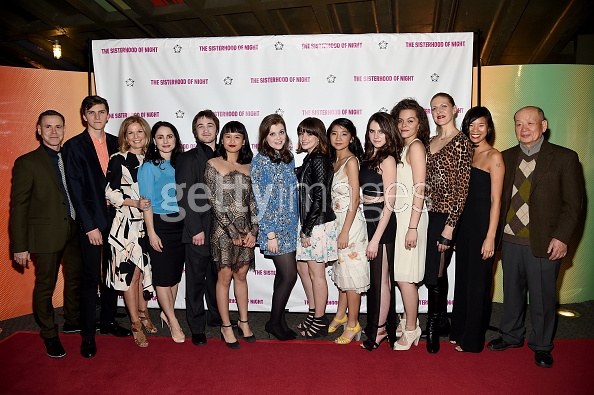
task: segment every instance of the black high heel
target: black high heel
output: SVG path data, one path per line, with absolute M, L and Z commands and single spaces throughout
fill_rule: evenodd
M 249 343 L 253 343 L 257 341 L 256 340 L 255 334 L 252 333 L 252 335 L 247 337 L 243 335 L 245 334 L 244 333 L 242 329 L 239 325 L 239 323 L 248 323 L 248 321 L 246 320 L 244 321 L 240 319 L 238 319 L 238 326 L 237 326 L 239 334 L 245 341 Z
M 314 317 L 310 326 L 306 330 L 301 333 L 301 335 L 307 338 L 316 338 L 323 337 L 328 335 L 328 329 L 329 323 L 327 317 L 324 315 L 320 317 Z
M 383 324 L 378 326 L 378 331 L 376 335 L 376 341 L 372 341 L 373 345 L 369 345 L 368 341 L 370 340 L 369 336 L 368 339 L 362 343 L 361 344 L 361 348 L 363 348 L 369 351 L 373 351 L 375 349 L 379 348 L 382 342 L 387 341 L 388 339 L 388 335 L 386 329 L 386 323 Z M 379 336 L 384 336 L 379 340 L 381 341 L 377 342 L 377 337 Z M 385 328 L 380 331 L 381 328 Z
M 315 311 L 315 309 L 309 309 L 308 315 L 307 316 L 305 320 L 301 323 L 297 325 L 297 329 L 304 331 L 311 325 L 314 319 Z
M 291 332 L 284 330 L 281 325 L 281 328 L 274 326 L 269 320 L 265 325 L 265 330 L 268 334 L 268 338 L 270 338 L 271 333 L 276 339 L 281 341 L 292 340 L 296 339 L 296 335 L 295 333 L 291 331 Z
M 236 341 L 231 343 L 226 341 L 222 331 L 222 328 L 232 328 L 232 327 L 231 323 L 230 325 L 221 325 L 220 336 L 221 340 L 226 344 L 226 346 L 232 349 L 239 349 L 240 347 L 240 345 L 238 341 L 236 339 Z

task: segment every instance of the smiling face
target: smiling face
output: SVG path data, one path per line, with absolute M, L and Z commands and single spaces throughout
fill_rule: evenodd
M 488 126 L 486 118 L 484 116 L 478 118 L 472 122 L 469 126 L 469 138 L 471 142 L 477 145 L 486 140 L 487 135 L 488 131 Z
M 271 126 L 268 134 L 266 137 L 266 141 L 270 147 L 276 151 L 276 152 L 280 151 L 283 147 L 287 139 L 287 135 L 284 125 L 280 123 Z
M 336 151 L 340 151 L 346 149 L 348 149 L 349 145 L 353 140 L 351 133 L 344 127 L 340 125 L 333 125 L 330 134 L 330 142 L 332 146 Z
M 169 127 L 165 126 L 160 126 L 155 133 L 154 142 L 158 150 L 163 158 L 168 159 L 175 148 L 176 144 L 176 139 L 173 131 Z
M 447 125 L 448 123 L 453 122 L 455 115 L 457 111 L 457 107 L 452 105 L 448 98 L 443 96 L 437 96 L 430 102 L 432 116 L 436 125 L 441 126 Z
M 64 138 L 65 129 L 64 128 L 64 123 L 61 118 L 62 117 L 52 115 L 50 116 L 43 116 L 39 125 L 37 125 L 37 132 L 40 136 L 43 144 L 49 148 L 59 151 L 62 142 Z
M 222 137 L 222 141 L 224 149 L 229 153 L 238 153 L 242 148 L 245 143 L 243 134 L 231 132 L 232 133 L 225 133 Z
M 303 132 L 298 134 L 299 143 L 302 149 L 310 153 L 318 146 L 319 142 L 319 141 L 318 137 L 312 134 L 310 134 L 306 132 Z
M 94 131 L 99 132 L 103 132 L 108 120 L 109 115 L 107 110 L 104 104 L 96 104 L 84 112 L 83 118 L 87 123 L 87 128 Z
M 127 127 L 125 137 L 127 142 L 130 146 L 129 150 L 139 155 L 146 144 L 147 136 L 146 132 L 139 123 L 133 123 Z
M 514 117 L 515 125 L 515 130 L 518 141 L 529 148 L 541 138 L 547 129 L 548 124 L 546 120 L 542 119 L 537 109 L 529 107 L 519 110 Z
M 195 133 L 198 140 L 199 141 L 208 145 L 213 144 L 217 136 L 216 123 L 211 119 L 206 117 L 202 117 L 197 120 L 195 128 Z
M 406 143 L 413 140 L 416 137 L 419 130 L 420 124 L 415 111 L 411 109 L 404 109 L 406 110 L 401 110 L 398 116 L 397 124 L 399 133 Z
M 368 129 L 369 138 L 374 148 L 376 149 L 380 148 L 386 144 L 386 137 L 384 133 L 381 129 L 379 125 L 376 121 L 372 121 L 369 125 L 369 131 Z

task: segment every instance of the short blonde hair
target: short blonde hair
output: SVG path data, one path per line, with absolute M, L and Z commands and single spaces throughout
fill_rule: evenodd
M 142 154 L 145 155 L 149 142 L 150 138 L 150 134 L 151 128 L 147 121 L 143 118 L 137 115 L 132 115 L 124 120 L 121 125 L 119 130 L 118 137 L 118 142 L 119 150 L 122 154 L 126 152 L 130 149 L 130 145 L 126 139 L 127 128 L 134 123 L 138 123 L 141 127 L 145 135 L 146 139 L 145 145 L 142 149 Z

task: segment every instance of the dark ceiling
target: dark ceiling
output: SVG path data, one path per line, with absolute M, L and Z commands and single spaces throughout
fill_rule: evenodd
M 3 0 L 0 9 L 0 65 L 65 70 L 87 70 L 89 65 L 87 41 L 103 39 L 235 36 L 306 34 L 413 33 L 482 31 L 481 65 L 494 65 L 545 63 L 592 63 L 594 48 L 594 0 L 345 0 L 339 1 L 319 0 L 13 0 Z M 57 60 L 52 57 L 52 42 L 57 38 L 62 46 L 63 59 Z M 475 57 L 477 48 L 475 39 Z

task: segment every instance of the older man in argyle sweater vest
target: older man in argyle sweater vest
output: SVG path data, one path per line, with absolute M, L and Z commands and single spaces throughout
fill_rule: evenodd
M 557 302 L 556 283 L 562 258 L 566 255 L 568 245 L 575 229 L 581 210 L 584 193 L 584 182 L 577 154 L 573 151 L 550 143 L 542 136 L 549 126 L 542 110 L 538 107 L 528 106 L 517 111 L 514 117 L 516 135 L 520 144 L 502 152 L 506 170 L 503 187 L 500 226 L 503 231 L 502 256 L 504 296 L 504 310 L 499 329 L 501 337 L 490 342 L 487 347 L 494 351 L 502 351 L 508 348 L 523 346 L 525 330 L 524 324 L 527 290 L 529 294 L 532 330 L 529 336 L 528 346 L 535 352 L 535 363 L 541 367 L 553 367 L 552 351 Z

